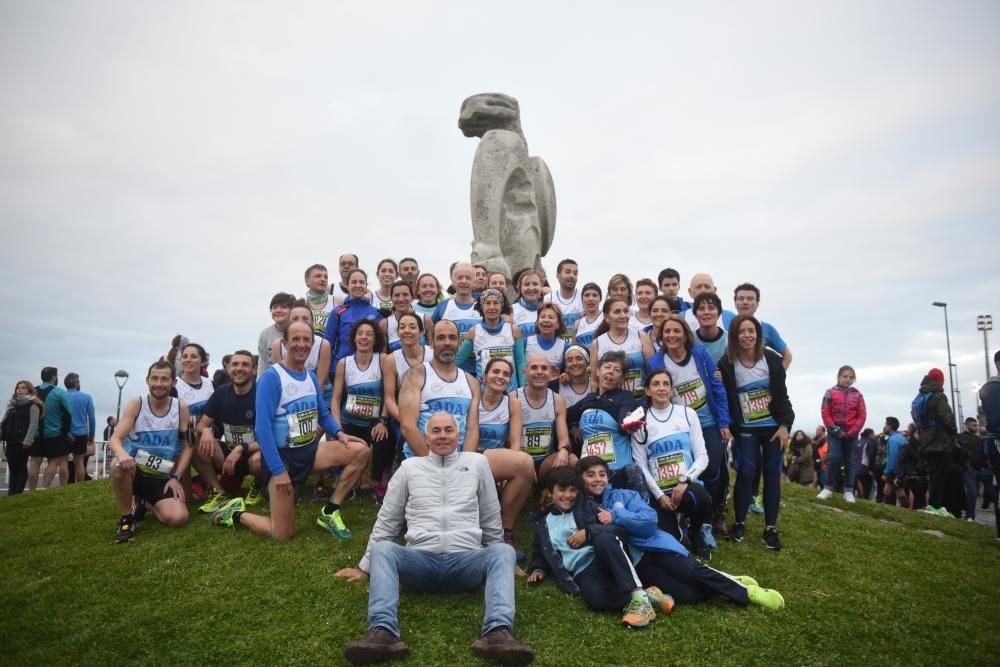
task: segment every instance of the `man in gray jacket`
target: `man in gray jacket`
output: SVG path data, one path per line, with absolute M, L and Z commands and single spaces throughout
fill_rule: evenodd
M 516 641 L 511 633 L 515 610 L 514 579 L 516 562 L 513 548 L 504 543 L 495 483 L 485 456 L 474 452 L 456 452 L 459 436 L 458 425 L 453 416 L 441 411 L 431 416 L 425 427 L 429 456 L 407 458 L 391 480 L 365 553 L 357 568 L 344 568 L 335 574 L 352 582 L 370 578 L 368 635 L 345 644 L 344 655 L 353 664 L 366 664 L 400 658 L 408 654 L 408 647 L 400 639 L 397 606 L 400 584 L 419 592 L 455 592 L 477 590 L 485 583 L 485 610 L 481 637 L 471 646 L 474 653 L 483 658 L 513 665 L 529 664 L 535 656 L 531 648 Z M 393 542 L 405 526 L 406 547 Z

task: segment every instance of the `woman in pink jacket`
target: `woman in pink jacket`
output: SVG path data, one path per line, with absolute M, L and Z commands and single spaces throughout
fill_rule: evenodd
M 855 469 L 853 458 L 859 434 L 864 427 L 867 415 L 863 396 L 860 391 L 853 387 L 856 377 L 855 370 L 850 366 L 844 365 L 838 371 L 837 385 L 826 391 L 822 401 L 821 411 L 824 424 L 827 430 L 827 438 L 828 448 L 825 462 L 827 469 L 826 484 L 816 497 L 823 500 L 832 497 L 837 481 L 843 479 L 843 497 L 845 502 L 854 503 Z M 841 463 L 844 469 L 841 475 Z

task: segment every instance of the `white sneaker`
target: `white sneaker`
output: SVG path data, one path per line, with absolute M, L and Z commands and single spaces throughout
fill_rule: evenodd
M 855 503 L 856 499 L 854 493 L 850 491 L 844 491 L 843 498 L 846 503 Z
M 832 490 L 825 488 L 819 492 L 816 497 L 817 499 L 824 500 L 830 499 L 833 495 Z

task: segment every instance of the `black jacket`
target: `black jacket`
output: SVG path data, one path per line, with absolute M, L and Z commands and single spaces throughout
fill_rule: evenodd
M 782 365 L 782 357 L 768 348 L 764 348 L 764 355 L 768 368 L 770 379 L 770 392 L 771 396 L 770 409 L 773 418 L 780 424 L 784 424 L 790 427 L 794 421 L 795 415 L 787 393 L 785 369 Z M 740 407 L 735 375 L 735 368 L 725 355 L 719 361 L 718 367 L 722 374 L 725 387 L 733 431 L 737 433 L 744 432 L 761 432 L 761 428 L 745 428 L 742 423 L 742 411 Z M 766 435 L 772 435 L 777 429 L 769 426 L 766 430 Z

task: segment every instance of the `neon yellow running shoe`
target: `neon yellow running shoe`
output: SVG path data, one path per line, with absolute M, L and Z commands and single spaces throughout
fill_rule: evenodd
M 337 537 L 344 539 L 350 538 L 352 534 L 345 524 L 343 520 L 339 509 L 330 514 L 326 514 L 325 507 L 321 509 L 319 517 L 317 519 L 317 524 L 330 532 Z
M 745 587 L 758 586 L 758 582 L 752 577 L 745 575 L 731 575 L 731 578 L 739 583 Z
M 233 516 L 236 512 L 244 512 L 246 508 L 244 500 L 240 497 L 236 497 L 226 503 L 211 514 L 210 520 L 213 525 L 220 526 L 234 527 Z
M 247 507 L 257 505 L 260 501 L 263 494 L 255 481 L 247 492 L 244 500 Z
M 199 507 L 199 512 L 204 513 L 211 513 L 227 502 L 228 498 L 226 494 L 220 489 L 214 489 L 212 494 L 205 503 Z
M 784 600 L 782 595 L 777 591 L 773 589 L 766 589 L 759 586 L 748 586 L 747 590 L 749 601 L 754 604 L 773 610 L 778 610 L 784 608 Z

